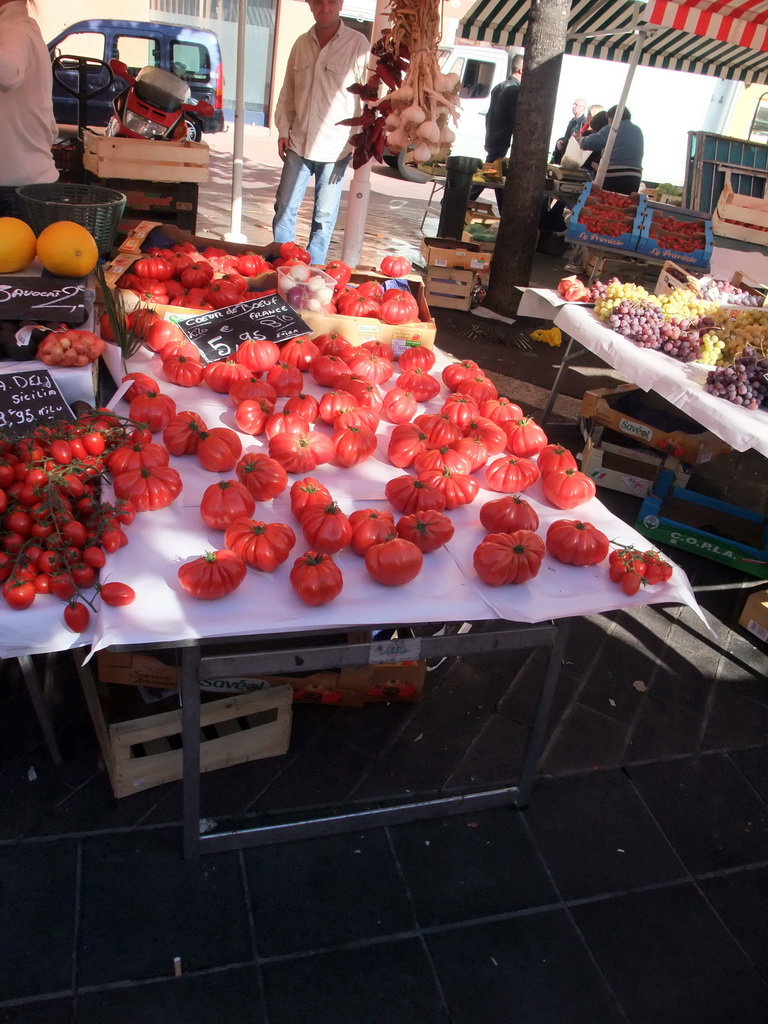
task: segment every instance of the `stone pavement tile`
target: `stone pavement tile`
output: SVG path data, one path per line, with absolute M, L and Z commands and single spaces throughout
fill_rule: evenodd
M 192 1021 L 196 1024 L 262 1024 L 265 1019 L 262 1011 L 260 988 L 257 967 L 244 966 L 208 973 L 194 975 L 188 974 L 162 981 L 81 993 L 78 998 L 77 1024 L 114 1024 L 119 1021 L 147 1024 L 181 1024 Z
M 172 976 L 174 958 L 180 956 L 183 968 L 190 971 L 251 961 L 254 955 L 247 920 L 242 876 L 236 852 L 186 861 L 182 859 L 181 830 L 170 828 L 88 838 L 82 841 L 81 923 L 78 947 L 78 985 L 91 986 L 125 980 Z
M 571 914 L 631 1024 L 734 1024 L 765 1024 L 768 988 L 695 887 L 687 884 L 656 889 L 574 906 Z
M 448 672 L 439 689 L 439 699 L 429 699 L 416 706 L 416 710 L 403 733 L 377 764 L 355 794 L 361 798 L 373 798 L 417 791 L 422 793 L 439 789 L 450 775 L 458 759 L 462 756 L 489 715 L 495 708 L 509 684 L 509 678 L 461 658 Z
M 764 745 L 751 749 L 739 750 L 730 752 L 730 758 L 761 797 L 768 804 L 768 746 Z
M 517 782 L 530 729 L 504 715 L 493 713 L 483 725 L 447 780 L 445 786 L 447 790 L 466 787 Z
M 255 922 L 257 948 L 260 957 L 271 957 L 334 946 L 414 930 L 415 922 L 403 880 L 399 875 L 386 833 L 383 829 L 305 840 L 245 851 L 245 865 Z
M 624 1020 L 607 985 L 587 953 L 577 932 L 563 910 L 552 910 L 433 933 L 427 935 L 427 943 L 445 993 L 453 1024 L 495 1024 L 506 1021 L 521 1024 L 615 1024 Z
M 45 1000 L 8 1007 L 0 1007 L 0 1024 L 71 1024 L 74 1019 L 73 1012 L 73 997 Z
M 537 784 L 530 804 L 523 814 L 543 857 L 564 900 L 576 900 L 687 877 L 685 869 L 622 771 L 618 768 L 553 779 L 540 780 Z
M 768 809 L 731 761 L 725 755 L 713 754 L 704 756 L 630 766 L 625 770 L 690 873 L 697 874 L 768 860 Z
M 555 728 L 542 758 L 542 768 L 545 772 L 555 774 L 583 770 L 620 763 L 622 753 L 626 745 L 627 731 L 625 724 L 618 723 L 608 716 L 578 704 L 570 708 Z
M 77 851 L 75 842 L 66 840 L 47 843 L 17 845 L 0 849 L 0 997 L 2 1001 L 71 990 L 73 979 L 72 953 L 75 934 L 77 874 Z
M 733 687 L 727 682 L 719 680 L 707 718 L 702 743 L 703 749 L 721 749 L 730 747 L 749 746 L 764 742 L 768 733 L 768 706 L 745 697 L 733 692 Z M 751 684 L 756 687 L 762 685 L 755 681 Z
M 449 1018 L 442 1004 L 429 962 L 419 940 L 411 938 L 263 964 L 262 968 L 269 1024 L 296 1024 L 301 1020 L 315 1024 L 448 1024 Z
M 622 760 L 633 762 L 671 757 L 679 754 L 697 751 L 702 730 L 702 716 L 666 699 L 657 699 L 656 694 L 662 681 L 657 679 L 653 693 L 645 694 L 636 718 L 629 731 L 627 741 Z
M 557 902 L 557 897 L 541 860 L 517 811 L 501 809 L 397 826 L 391 829 L 392 838 L 410 892 L 419 925 L 425 928 L 495 915 L 501 915 L 526 908 L 548 905 Z
M 768 867 L 763 866 L 755 869 L 746 869 L 700 880 L 701 890 L 764 978 L 768 976 L 768 930 L 765 926 L 765 909 L 768 902 Z

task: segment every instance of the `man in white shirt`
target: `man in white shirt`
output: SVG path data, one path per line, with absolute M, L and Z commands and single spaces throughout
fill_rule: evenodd
M 314 207 L 308 248 L 312 264 L 324 265 L 340 204 L 343 180 L 352 152 L 349 140 L 352 129 L 337 122 L 359 115 L 359 98 L 347 91 L 349 85 L 366 81 L 370 44 L 364 35 L 344 25 L 340 18 L 343 0 L 308 0 L 315 22 L 314 27 L 298 38 L 291 51 L 285 78 L 275 110 L 279 154 L 284 163 L 276 197 L 273 230 L 275 241 L 281 243 L 295 240 L 297 214 L 311 176 L 315 179 Z

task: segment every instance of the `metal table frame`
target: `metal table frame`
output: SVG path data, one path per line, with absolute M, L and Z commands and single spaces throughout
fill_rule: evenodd
M 534 719 L 516 784 L 365 809 L 348 811 L 283 823 L 269 823 L 222 831 L 201 832 L 200 783 L 200 673 L 221 678 L 245 673 L 270 674 L 312 670 L 393 661 L 387 642 L 348 644 L 340 632 L 339 642 L 329 646 L 312 646 L 312 634 L 306 634 L 306 645 L 298 649 L 225 653 L 206 651 L 211 643 L 220 648 L 227 641 L 220 639 L 182 645 L 183 845 L 185 857 L 352 831 L 504 806 L 520 809 L 527 805 L 545 738 L 546 727 L 558 679 L 567 630 L 565 620 L 528 625 L 494 620 L 474 624 L 469 633 L 426 637 L 412 642 L 408 657 L 433 658 L 549 646 L 549 660 L 540 687 Z M 247 638 L 233 638 L 232 643 L 242 645 Z

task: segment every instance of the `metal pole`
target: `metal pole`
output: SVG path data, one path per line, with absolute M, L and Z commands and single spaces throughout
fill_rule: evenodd
M 232 242 L 246 242 L 247 238 L 242 229 L 243 168 L 244 164 L 244 92 L 246 25 L 246 0 L 238 0 L 238 13 L 236 71 L 236 87 L 233 146 L 231 207 L 231 221 L 230 230 L 225 235 L 225 239 Z
M 639 29 L 635 44 L 622 91 L 611 126 L 594 181 L 597 187 L 602 187 L 606 173 L 608 169 L 611 155 L 620 123 L 634 76 L 644 44 L 649 33 L 643 29 Z
M 364 237 L 371 189 L 370 178 L 370 160 L 365 165 L 355 170 L 350 185 L 348 196 L 347 211 L 342 248 L 342 259 L 353 268 L 359 264 Z M 373 42 L 377 41 L 382 31 L 389 23 L 388 8 L 390 0 L 377 0 L 376 10 L 373 27 Z

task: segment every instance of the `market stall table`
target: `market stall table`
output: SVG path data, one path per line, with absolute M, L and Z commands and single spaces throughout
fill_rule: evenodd
M 250 571 L 238 591 L 217 601 L 197 601 L 180 591 L 176 575 L 181 562 L 223 545 L 221 534 L 207 528 L 198 513 L 203 492 L 211 483 L 235 475 L 206 473 L 193 456 L 170 459 L 183 476 L 184 489 L 172 506 L 142 515 L 128 528 L 129 544 L 110 555 L 104 575 L 131 585 L 139 597 L 132 605 L 118 609 L 101 604 L 93 617 L 92 652 L 105 648 L 145 650 L 154 646 L 178 646 L 182 648 L 185 818 L 185 847 L 187 854 L 290 837 L 296 832 L 264 829 L 227 835 L 199 835 L 199 689 L 197 684 L 201 660 L 214 672 L 243 671 L 243 656 L 231 651 L 231 644 L 253 638 L 301 637 L 303 648 L 287 657 L 274 649 L 255 656 L 259 672 L 299 663 L 310 667 L 385 662 L 393 656 L 377 643 L 313 650 L 312 633 L 430 622 L 484 623 L 469 634 L 422 638 L 405 658 L 544 645 L 550 648 L 549 668 L 541 685 L 539 712 L 517 786 L 474 796 L 472 800 L 517 803 L 527 800 L 556 678 L 562 642 L 563 619 L 653 602 L 685 603 L 701 614 L 684 573 L 677 568 L 670 583 L 629 596 L 608 579 L 605 565 L 587 568 L 565 566 L 546 555 L 540 574 L 529 583 L 513 587 L 487 587 L 473 572 L 473 551 L 485 534 L 478 518 L 483 503 L 500 495 L 482 487 L 474 503 L 450 512 L 456 533 L 448 545 L 426 556 L 421 577 L 405 587 L 385 588 L 368 576 L 363 561 L 346 548 L 334 558 L 344 574 L 345 588 L 334 602 L 312 609 L 300 601 L 287 580 L 293 560 L 308 547 L 291 516 L 287 491 L 271 501 L 258 503 L 255 519 L 292 523 L 298 541 L 290 559 L 271 574 Z M 372 458 L 351 470 L 325 465 L 315 471 L 344 510 L 385 505 L 385 484 L 398 474 L 385 456 L 391 424 L 380 423 L 378 449 Z M 208 425 L 234 426 L 233 406 L 208 388 L 185 389 L 163 382 L 162 389 L 176 401 L 178 409 L 194 408 Z M 592 499 L 576 513 L 619 542 L 646 547 L 641 536 Z M 60 602 L 43 601 L 23 615 L 34 634 L 34 649 L 45 650 L 45 634 L 62 614 Z M 376 820 L 391 821 L 469 808 L 461 797 L 374 814 Z M 524 495 L 540 515 L 542 535 L 553 520 L 573 516 L 550 505 L 537 482 Z M 4 608 L 0 612 L 0 636 L 4 647 L 18 649 L 21 614 Z M 347 816 L 304 822 L 308 834 L 358 827 L 370 819 Z M 130 360 L 130 369 L 163 380 L 158 356 L 143 352 Z M 245 451 L 264 451 L 263 438 L 241 435 Z M 420 408 L 426 411 L 439 411 L 444 393 Z M 324 392 L 306 375 L 305 389 L 318 395 Z M 209 644 L 224 639 L 226 651 L 209 651 Z M 439 352 L 437 372 L 450 360 Z

